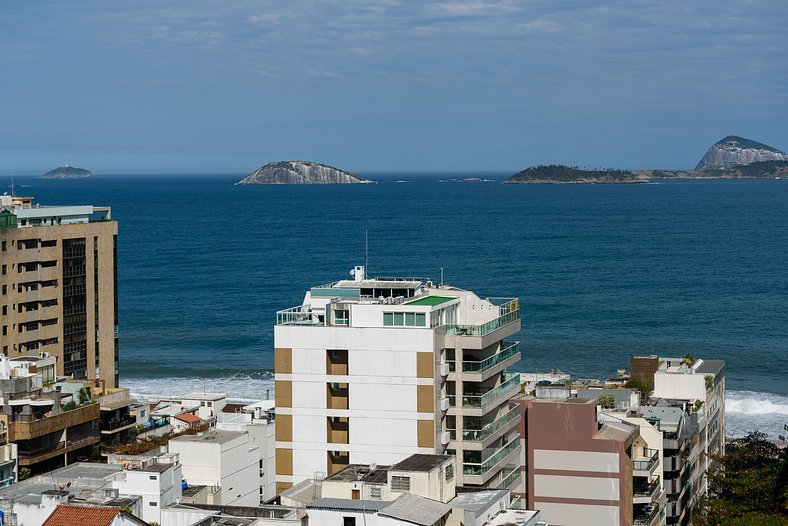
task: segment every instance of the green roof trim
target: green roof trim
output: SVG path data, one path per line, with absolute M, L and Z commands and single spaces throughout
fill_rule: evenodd
M 407 305 L 416 305 L 435 306 L 456 299 L 452 297 L 446 297 L 430 295 L 408 302 Z

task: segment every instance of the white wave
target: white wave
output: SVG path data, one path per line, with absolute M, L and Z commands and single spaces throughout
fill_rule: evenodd
M 743 436 L 753 431 L 760 431 L 772 438 L 787 434 L 784 427 L 788 422 L 788 397 L 780 396 L 775 394 L 750 391 L 726 391 L 725 409 L 726 423 L 726 435 L 736 437 Z
M 130 389 L 131 398 L 142 400 L 152 400 L 171 397 L 177 397 L 192 392 L 201 392 L 224 393 L 229 400 L 241 402 L 251 402 L 274 397 L 274 383 L 272 377 L 254 378 L 244 375 L 234 375 L 228 377 L 204 379 L 191 377 L 187 378 L 127 379 L 121 378 L 121 387 L 126 387 Z

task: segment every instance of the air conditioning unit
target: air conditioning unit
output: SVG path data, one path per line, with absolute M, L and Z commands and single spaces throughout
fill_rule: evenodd
M 440 405 L 441 411 L 446 411 L 450 408 L 450 403 L 448 398 L 444 398 L 440 400 Z
M 441 376 L 448 376 L 448 375 L 450 371 L 450 367 L 448 363 L 441 363 L 439 367 L 439 371 Z
M 448 432 L 442 432 L 440 435 L 440 443 L 444 445 L 449 443 L 450 441 L 450 433 Z

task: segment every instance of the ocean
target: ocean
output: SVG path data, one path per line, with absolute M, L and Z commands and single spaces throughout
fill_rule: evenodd
M 276 311 L 300 304 L 308 287 L 348 277 L 349 269 L 364 262 L 365 230 L 369 239 L 369 274 L 424 276 L 438 280 L 442 267 L 446 282 L 488 296 L 518 296 L 522 302 L 522 360 L 516 369 L 535 373 L 557 368 L 577 378 L 604 378 L 629 365 L 631 355 L 693 356 L 726 360 L 728 435 L 740 435 L 756 428 L 775 437 L 788 421 L 788 180 L 677 181 L 630 185 L 502 185 L 505 174 L 366 174 L 380 184 L 329 186 L 236 186 L 242 175 L 154 176 L 102 176 L 81 180 L 50 180 L 16 177 L 16 193 L 34 196 L 42 204 L 108 204 L 119 225 L 120 382 L 138 396 L 167 396 L 205 389 L 248 400 L 272 397 L 273 329 Z M 480 182 L 449 182 L 445 180 L 473 176 L 488 180 Z

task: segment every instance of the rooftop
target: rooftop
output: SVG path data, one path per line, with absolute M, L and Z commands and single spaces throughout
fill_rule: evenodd
M 432 295 L 426 295 L 412 301 L 407 302 L 407 305 L 415 305 L 434 306 L 438 305 L 457 299 L 457 298 Z
M 475 491 L 458 493 L 455 499 L 451 502 L 454 508 L 458 507 L 468 511 L 472 511 L 478 517 L 482 512 L 501 499 L 509 494 L 509 490 L 485 490 L 481 491 Z
M 44 522 L 42 526 L 109 526 L 122 511 L 118 508 L 96 507 L 70 506 L 59 505 Z
M 507 509 L 495 516 L 486 526 L 534 526 L 548 524 L 538 519 L 541 512 L 532 510 L 517 510 Z
M 216 401 L 221 400 L 226 398 L 226 394 L 222 393 L 202 393 L 192 392 L 194 393 L 189 393 L 180 397 L 184 400 Z
M 700 364 L 695 367 L 695 372 L 702 374 L 718 375 L 719 373 L 723 371 L 725 364 L 724 360 L 699 360 Z
M 188 413 L 176 415 L 175 414 L 174 418 L 184 422 L 190 424 L 196 423 L 201 421 L 201 419 L 195 415 Z
M 206 432 L 193 435 L 184 435 L 171 439 L 171 442 L 205 442 L 221 444 L 228 442 L 245 435 L 244 432 L 216 430 Z
M 313 509 L 343 511 L 360 511 L 373 513 L 391 504 L 386 501 L 372 500 L 325 498 L 320 498 L 307 505 L 306 509 Z
M 389 468 L 393 471 L 420 471 L 427 472 L 433 470 L 439 465 L 454 459 L 454 457 L 449 455 L 415 454 L 394 465 Z
M 404 493 L 394 501 L 380 510 L 378 515 L 386 516 L 402 520 L 422 526 L 430 526 L 440 521 L 445 515 L 451 511 L 452 506 L 448 504 L 423 497 L 410 493 Z
M 369 465 L 357 464 L 351 464 L 338 472 L 326 478 L 325 481 L 346 482 L 351 482 L 360 481 L 370 483 L 386 484 L 387 480 L 387 472 L 390 466 L 376 466 L 373 471 Z

